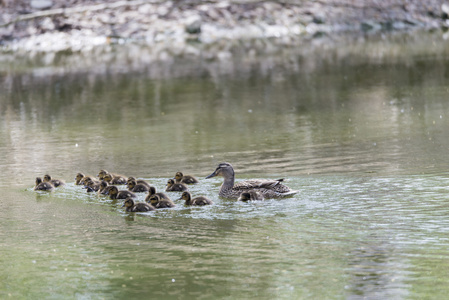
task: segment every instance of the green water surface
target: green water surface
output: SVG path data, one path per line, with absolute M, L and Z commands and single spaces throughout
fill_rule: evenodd
M 260 42 L 245 42 L 220 50 L 227 54 L 210 58 L 207 46 L 195 45 L 204 56 L 150 56 L 148 48 L 134 45 L 111 48 L 98 53 L 22 56 L 1 54 L 0 69 L 0 299 L 420 299 L 444 299 L 449 291 L 449 207 L 448 203 L 449 95 L 449 46 L 442 33 L 349 38 L 341 42 L 318 39 L 304 41 L 292 47 Z M 200 178 L 200 184 L 190 187 L 192 194 L 209 196 L 215 204 L 208 207 L 187 207 L 178 199 L 176 208 L 144 213 L 125 213 L 121 201 L 87 193 L 73 182 L 77 172 L 96 175 L 100 169 L 146 179 L 160 191 L 177 170 Z M 217 197 L 222 178 L 203 179 L 223 160 L 234 164 L 237 180 L 253 178 L 286 178 L 288 186 L 301 192 L 290 198 L 253 203 L 242 203 Z M 32 191 L 35 177 L 48 173 L 68 183 L 52 193 Z M 171 192 L 172 200 L 181 197 L 179 193 Z

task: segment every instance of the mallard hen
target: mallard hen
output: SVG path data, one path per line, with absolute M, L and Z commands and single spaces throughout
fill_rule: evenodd
M 213 173 L 206 177 L 206 179 L 211 177 L 220 176 L 224 177 L 224 181 L 221 187 L 220 186 L 219 196 L 230 199 L 238 199 L 241 193 L 253 190 L 260 192 L 265 198 L 278 198 L 287 197 L 297 193 L 298 191 L 290 189 L 288 186 L 282 184 L 283 179 L 274 180 L 264 179 L 257 179 L 241 181 L 235 184 L 235 175 L 234 170 L 231 164 L 226 162 L 224 162 L 219 164 L 215 171 Z

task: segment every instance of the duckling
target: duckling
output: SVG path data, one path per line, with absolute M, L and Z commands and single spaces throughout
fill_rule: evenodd
M 66 183 L 62 180 L 56 179 L 52 179 L 52 177 L 50 175 L 46 174 L 45 176 L 44 174 L 43 182 L 47 182 L 51 183 L 54 187 L 64 186 L 65 184 Z
M 129 212 L 144 212 L 151 211 L 155 210 L 155 207 L 154 207 L 148 203 L 142 202 L 135 203 L 133 199 L 129 197 L 127 197 L 122 207 L 126 207 L 126 211 Z
M 106 181 L 102 180 L 104 181 L 101 181 L 106 183 L 106 185 L 104 184 L 102 185 L 106 187 L 103 188 L 103 190 L 99 191 L 99 194 L 104 195 L 108 195 L 110 190 L 113 189 L 114 185 L 109 185 Z
M 205 179 L 220 175 L 224 177 L 224 182 L 220 188 L 219 192 L 219 196 L 230 199 L 238 199 L 241 193 L 251 190 L 258 190 L 266 198 L 276 198 L 289 197 L 299 192 L 291 189 L 289 187 L 281 183 L 284 179 L 273 180 L 263 179 L 257 179 L 241 181 L 235 184 L 234 185 L 235 175 L 234 170 L 231 164 L 226 162 L 224 162 L 219 164 L 215 171 Z
M 109 173 L 109 172 L 103 169 L 101 170 L 100 170 L 98 175 L 96 176 L 99 177 L 100 180 L 103 180 L 105 175 Z
M 54 186 L 49 182 L 43 182 L 41 177 L 36 177 L 34 190 L 37 191 L 37 190 L 46 191 L 52 191 L 54 190 Z
M 194 205 L 198 206 L 209 205 L 213 204 L 213 201 L 208 198 L 203 196 L 199 196 L 192 199 L 191 196 L 190 192 L 185 191 L 184 193 L 183 191 L 181 198 L 177 199 L 180 200 L 185 200 L 185 205 Z
M 251 191 L 241 193 L 239 199 L 238 197 L 238 201 L 245 201 L 243 202 L 249 201 L 260 200 L 264 200 L 264 197 L 261 192 L 254 190 L 249 190 Z
M 158 194 L 155 194 L 150 196 L 147 202 L 149 202 L 153 207 L 158 208 L 171 208 L 176 206 L 176 204 L 169 199 L 165 199 L 160 197 Z
M 133 193 L 129 191 L 124 191 L 126 190 L 119 191 L 117 187 L 116 186 L 112 186 L 111 189 L 108 190 L 107 194 L 109 195 L 110 199 L 125 199 L 129 197 L 134 198 L 137 196 Z
M 98 191 L 98 195 L 104 194 L 105 190 L 109 187 L 109 185 L 106 181 L 102 180 L 101 182 L 100 180 L 100 187 Z
M 176 182 L 172 179 L 169 179 L 167 182 L 166 188 L 165 191 L 187 191 L 188 189 L 189 188 L 185 185 L 181 183 L 174 183 Z
M 149 189 L 151 185 L 149 183 L 142 179 L 137 179 L 134 177 L 128 177 L 127 181 L 127 184 L 131 181 L 133 180 L 136 181 L 136 184 L 143 184 L 147 186 Z
M 86 182 L 90 180 L 94 181 L 95 182 L 99 181 L 97 179 L 92 176 L 84 176 L 80 181 L 80 185 L 86 185 Z
M 128 190 L 132 192 L 148 192 L 150 187 L 144 184 L 136 184 L 138 183 L 134 180 L 130 180 L 132 181 L 128 181 L 127 186 L 128 186 Z
M 166 199 L 171 201 L 170 197 L 166 194 L 162 192 L 156 192 L 156 188 L 154 186 L 150 186 L 150 188 L 148 192 L 148 194 L 145 199 L 145 201 L 149 203 L 150 202 L 149 200 L 152 195 L 157 195 L 162 199 Z
M 87 180 L 86 183 L 86 185 L 84 186 L 87 190 L 87 192 L 98 192 L 100 190 L 101 184 L 100 182 L 95 181 L 91 180 Z
M 181 172 L 177 172 L 174 178 L 176 183 L 191 184 L 195 184 L 199 182 L 198 179 L 191 175 L 183 175 L 183 173 Z
M 113 175 L 110 173 L 106 173 L 108 174 L 104 175 L 103 180 L 107 181 L 109 184 L 113 184 L 120 185 L 125 184 L 127 183 L 127 179 L 125 177 L 118 175 Z
M 75 178 L 75 185 L 82 185 L 81 180 L 86 176 L 82 173 L 77 173 L 76 177 Z

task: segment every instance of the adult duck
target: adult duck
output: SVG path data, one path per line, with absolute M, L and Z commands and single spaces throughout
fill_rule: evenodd
M 220 188 L 219 196 L 230 199 L 238 199 L 242 192 L 247 192 L 250 190 L 254 190 L 259 192 L 266 198 L 281 198 L 290 196 L 298 192 L 298 191 L 290 189 L 288 186 L 282 184 L 283 179 L 274 180 L 264 179 L 256 179 L 241 181 L 235 184 L 235 175 L 234 170 L 231 164 L 226 162 L 224 162 L 219 164 L 215 171 L 213 173 L 206 177 L 206 179 L 211 177 L 220 176 L 224 177 L 224 182 Z

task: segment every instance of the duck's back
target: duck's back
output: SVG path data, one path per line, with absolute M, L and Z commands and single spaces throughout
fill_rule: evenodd
M 259 192 L 266 198 L 277 198 L 286 197 L 294 194 L 298 192 L 291 189 L 287 186 L 281 183 L 283 179 L 274 180 L 266 179 L 253 179 L 251 180 L 246 180 L 238 182 L 231 188 L 227 188 L 223 186 L 220 192 L 220 196 L 229 198 L 233 198 L 237 199 L 243 191 L 255 190 Z

